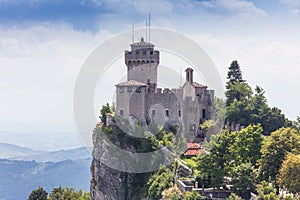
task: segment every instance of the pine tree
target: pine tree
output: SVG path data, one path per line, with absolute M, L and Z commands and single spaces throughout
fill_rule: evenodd
M 40 187 L 37 189 L 32 191 L 28 198 L 28 200 L 47 200 L 47 196 L 49 194 L 42 188 L 44 187 Z
M 243 78 L 242 77 L 242 73 L 239 65 L 237 61 L 235 59 L 231 64 L 229 68 L 227 79 L 229 79 L 229 82 L 244 82 Z

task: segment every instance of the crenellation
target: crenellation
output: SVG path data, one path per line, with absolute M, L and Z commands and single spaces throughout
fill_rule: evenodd
M 131 44 L 131 51 L 125 50 L 125 63 L 127 66 L 127 82 L 116 84 L 117 90 L 116 114 L 126 118 L 132 117 L 135 118 L 144 124 L 148 121 L 162 125 L 166 124 L 177 125 L 182 125 L 189 141 L 196 137 L 199 131 L 199 124 L 208 119 L 212 119 L 213 115 L 212 109 L 214 94 L 214 90 L 208 90 L 207 86 L 194 82 L 193 77 L 193 68 L 186 68 L 186 81 L 182 87 L 178 88 L 157 88 L 157 69 L 159 62 L 159 51 L 155 50 L 153 44 L 148 43 L 141 39 L 141 41 L 136 43 Z

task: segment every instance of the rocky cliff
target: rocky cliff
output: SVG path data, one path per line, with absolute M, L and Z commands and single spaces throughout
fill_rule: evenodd
M 118 170 L 123 169 L 126 164 L 119 156 L 111 155 L 111 148 L 112 144 L 120 146 L 124 149 L 132 152 L 136 151 L 136 147 L 130 144 L 135 144 L 135 142 L 130 143 L 122 131 L 121 131 L 114 126 L 114 124 L 107 127 L 103 127 L 99 123 L 94 130 L 93 137 L 94 148 L 93 149 L 93 159 L 91 165 L 91 174 L 92 176 L 90 188 L 91 198 L 93 200 L 127 200 L 143 199 L 146 194 L 147 190 L 145 188 L 148 178 L 151 173 L 134 173 L 124 172 L 124 170 Z M 102 131 L 105 129 L 107 131 Z

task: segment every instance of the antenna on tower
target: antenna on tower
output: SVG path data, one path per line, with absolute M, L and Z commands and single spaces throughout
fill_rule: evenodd
M 132 43 L 134 43 L 134 24 L 132 24 Z
M 150 12 L 149 14 L 149 18 L 148 22 L 149 20 L 148 25 L 149 28 L 147 29 L 149 29 L 148 40 L 150 44 Z
M 147 30 L 148 32 L 147 27 L 147 18 L 146 21 L 146 43 L 148 39 L 147 34 Z

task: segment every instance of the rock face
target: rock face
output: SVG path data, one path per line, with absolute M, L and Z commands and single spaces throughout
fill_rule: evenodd
M 126 199 L 126 182 L 124 174 L 121 172 L 106 166 L 95 159 L 92 160 L 91 169 L 92 178 L 91 183 L 91 199 L 94 200 L 99 200 Z
M 106 159 L 117 164 L 114 166 L 121 166 L 125 163 L 116 157 L 110 155 L 108 150 L 110 145 L 108 140 L 103 138 L 103 135 L 101 125 L 97 125 L 97 126 L 94 130 L 93 137 L 93 141 L 94 145 L 93 150 L 93 159 L 91 165 L 91 174 L 92 176 L 90 188 L 91 200 L 137 200 L 143 199 L 143 196 L 145 196 L 145 191 L 144 187 L 149 177 L 150 173 L 130 173 L 117 170 L 107 166 L 106 163 Z M 125 148 L 130 151 L 134 150 L 132 146 L 129 146 Z M 113 141 L 118 143 L 120 141 Z

